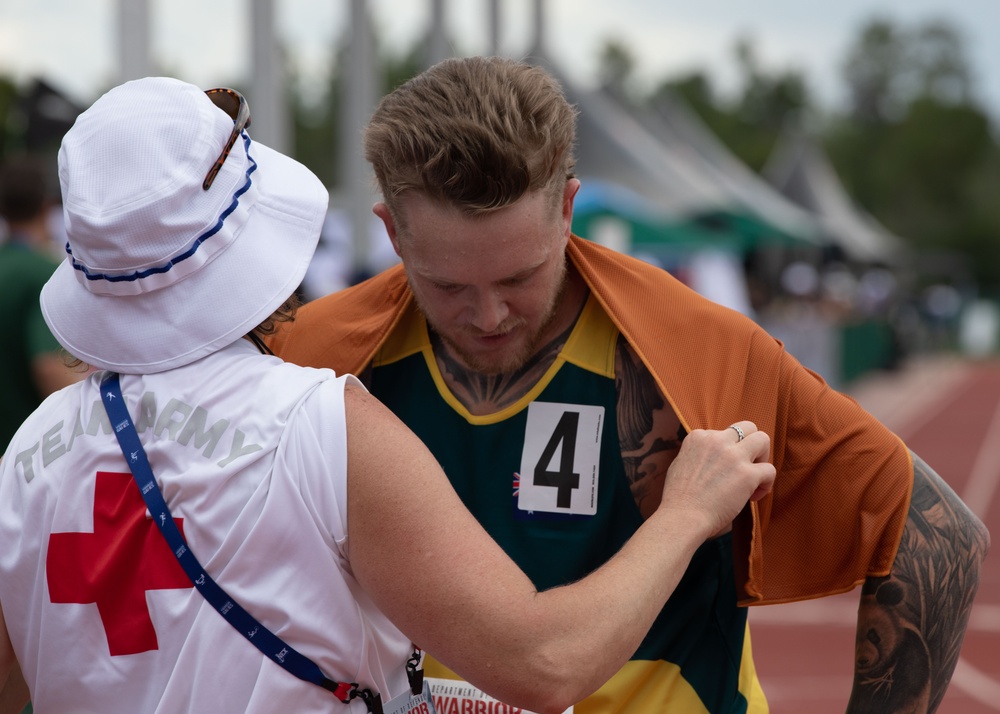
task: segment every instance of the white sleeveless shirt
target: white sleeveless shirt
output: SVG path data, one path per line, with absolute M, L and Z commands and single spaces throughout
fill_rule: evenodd
M 265 657 L 208 604 L 185 576 L 148 514 L 113 434 L 99 394 L 101 372 L 48 398 L 17 432 L 0 464 L 0 603 L 37 712 L 215 712 L 364 712 L 360 698 L 347 707 L 326 690 L 298 679 Z M 380 692 L 385 701 L 407 689 L 404 663 L 413 646 L 378 610 L 353 578 L 347 555 L 345 384 L 351 377 L 291 365 L 261 354 L 248 341 L 243 340 L 183 368 L 145 376 L 121 375 L 122 391 L 162 493 L 191 550 L 220 586 L 261 623 L 315 663 L 333 680 L 356 682 Z

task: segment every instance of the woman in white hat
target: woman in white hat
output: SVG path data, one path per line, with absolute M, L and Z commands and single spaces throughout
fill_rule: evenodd
M 43 290 L 41 302 L 49 326 L 70 355 L 99 369 L 86 380 L 51 396 L 21 427 L 0 464 L 0 683 L 19 664 L 37 712 L 328 712 L 370 709 L 420 691 L 415 641 L 474 685 L 516 706 L 558 712 L 594 690 L 634 652 L 696 548 L 774 478 L 766 459 L 770 442 L 746 421 L 738 444 L 732 430 L 691 434 L 668 477 L 662 506 L 614 560 L 580 583 L 539 593 L 470 516 L 423 445 L 351 377 L 289 365 L 268 354 L 260 338 L 304 277 L 327 209 L 327 191 L 306 167 L 249 139 L 247 104 L 232 90 L 202 91 L 181 81 L 152 77 L 116 87 L 83 113 L 63 140 L 59 161 L 68 242 L 66 259 Z

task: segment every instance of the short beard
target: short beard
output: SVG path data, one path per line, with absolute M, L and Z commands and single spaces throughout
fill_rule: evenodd
M 564 256 L 557 280 L 558 286 L 540 326 L 521 347 L 497 360 L 488 361 L 477 355 L 470 354 L 441 331 L 429 320 L 417 294 L 411 289 L 417 304 L 428 323 L 428 326 L 447 347 L 463 366 L 470 371 L 485 375 L 511 375 L 525 367 L 532 359 L 542 346 L 542 340 L 555 320 L 567 286 L 567 264 Z M 507 326 L 507 331 L 520 327 L 520 322 Z

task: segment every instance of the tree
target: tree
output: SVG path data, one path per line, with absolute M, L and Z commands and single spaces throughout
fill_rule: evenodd
M 843 66 L 844 78 L 849 90 L 850 111 L 854 119 L 864 122 L 886 122 L 899 114 L 905 101 L 902 95 L 905 80 L 906 40 L 892 22 L 886 19 L 876 18 L 863 27 L 859 36 L 850 48 Z
M 849 50 L 843 66 L 843 75 L 849 91 L 852 115 L 856 120 L 882 122 L 901 118 L 909 104 L 919 98 L 933 98 L 945 104 L 961 104 L 971 102 L 971 70 L 964 53 L 963 37 L 960 31 L 946 20 L 931 20 L 912 28 L 901 28 L 884 18 L 874 18 L 862 27 L 860 34 Z
M 935 20 L 911 28 L 899 27 L 881 18 L 867 24 L 849 51 L 843 73 L 852 99 L 847 114 L 832 125 L 827 135 L 829 153 L 850 193 L 867 209 L 920 252 L 956 251 L 967 256 L 980 286 L 988 292 L 1000 291 L 1000 216 L 991 190 L 1000 186 L 1000 161 L 989 118 L 973 99 L 971 69 L 966 57 L 961 33 L 945 21 Z
M 742 87 L 738 95 L 735 111 L 744 123 L 773 135 L 783 127 L 789 115 L 799 113 L 809 104 L 808 91 L 804 77 L 795 70 L 784 70 L 769 74 L 762 70 L 758 62 L 755 48 L 747 37 L 737 41 L 734 52 L 742 71 Z
M 341 107 L 344 95 L 345 45 L 341 45 L 331 58 L 327 85 L 318 97 L 310 97 L 310 102 L 297 93 L 293 108 L 294 133 L 295 137 L 294 155 L 319 177 L 327 187 L 336 188 L 340 180 L 339 171 L 341 151 L 340 142 Z M 376 49 L 378 67 L 381 74 L 380 85 L 390 90 L 417 74 L 422 68 L 424 51 L 422 42 L 417 41 L 409 49 L 396 54 L 386 52 L 376 36 Z
M 912 59 L 919 84 L 918 96 L 932 98 L 944 104 L 962 105 L 971 103 L 971 68 L 965 56 L 962 36 L 956 28 L 945 21 L 930 21 L 920 28 L 911 43 Z
M 804 77 L 797 71 L 787 69 L 769 74 L 759 65 L 755 48 L 750 38 L 744 37 L 737 40 L 733 52 L 740 71 L 741 85 L 733 97 L 727 101 L 717 96 L 708 76 L 701 71 L 662 81 L 646 100 L 655 105 L 663 93 L 670 93 L 681 96 L 729 149 L 754 170 L 759 170 L 767 160 L 779 133 L 790 117 L 807 110 L 809 106 L 809 94 Z
M 18 144 L 23 144 L 24 126 L 16 126 L 18 95 L 18 90 L 14 81 L 7 77 L 0 77 L 0 162 Z
M 625 98 L 629 95 L 630 85 L 636 62 L 634 56 L 623 41 L 616 39 L 608 39 L 603 43 L 598 64 L 598 79 L 601 87 L 610 91 L 617 96 Z
M 741 80 L 738 90 L 727 99 L 716 95 L 710 76 L 698 71 L 664 80 L 648 98 L 655 102 L 658 93 L 669 92 L 681 96 L 727 146 L 753 169 L 762 167 L 784 122 L 801 115 L 822 121 L 813 122 L 850 196 L 921 254 L 959 256 L 972 270 L 981 291 L 1000 295 L 1000 205 L 994 198 L 1000 191 L 1000 153 L 990 118 L 975 100 L 973 74 L 960 30 L 938 18 L 908 26 L 877 16 L 861 26 L 841 65 L 848 98 L 843 111 L 822 113 L 812 106 L 805 78 L 794 70 L 768 71 L 761 66 L 750 38 L 739 38 L 733 52 Z

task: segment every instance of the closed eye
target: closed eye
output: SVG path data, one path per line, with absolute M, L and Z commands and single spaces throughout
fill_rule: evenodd
M 505 279 L 500 282 L 501 287 L 516 287 L 524 284 L 530 281 L 534 277 L 536 270 L 532 270 L 527 272 L 518 274 Z
M 434 288 L 439 291 L 449 294 L 454 294 L 459 292 L 463 289 L 463 285 L 448 283 L 433 283 Z

